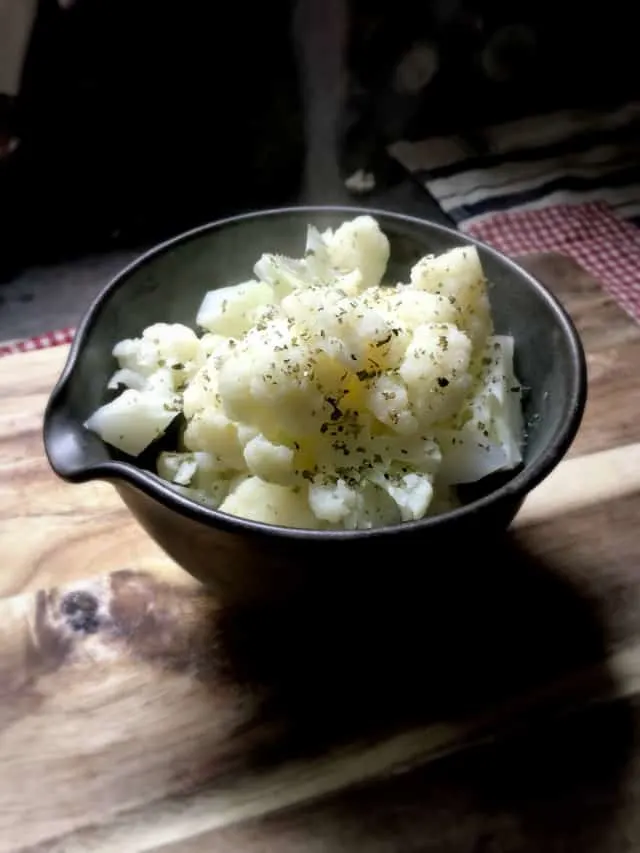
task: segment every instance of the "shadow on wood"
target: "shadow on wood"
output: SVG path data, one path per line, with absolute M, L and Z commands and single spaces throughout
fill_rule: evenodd
M 606 643 L 596 605 L 550 567 L 537 562 L 510 538 L 470 548 L 464 557 L 416 552 L 397 556 L 398 561 L 415 560 L 413 579 L 399 570 L 399 588 L 390 588 L 388 566 L 378 575 L 375 566 L 326 568 L 335 575 L 335 583 L 308 589 L 296 600 L 273 610 L 221 613 L 216 622 L 228 677 L 266 696 L 263 714 L 286 721 L 288 735 L 285 750 L 325 750 L 337 741 L 376 735 L 381 731 L 440 720 L 464 719 L 485 712 L 511 697 L 529 693 L 606 660 Z M 609 692 L 605 671 L 599 672 L 601 692 Z M 351 585 L 346 580 L 351 572 L 355 579 Z

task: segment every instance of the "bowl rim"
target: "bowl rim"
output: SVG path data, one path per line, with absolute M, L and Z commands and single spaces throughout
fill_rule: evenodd
M 79 323 L 62 372 L 50 395 L 44 414 L 43 435 L 46 457 L 55 473 L 68 482 L 79 483 L 95 480 L 127 483 L 184 517 L 234 533 L 294 540 L 317 539 L 329 541 L 353 541 L 427 530 L 467 519 L 507 499 L 522 499 L 551 473 L 569 449 L 581 424 L 588 393 L 586 357 L 581 339 L 569 314 L 557 297 L 541 282 L 509 257 L 478 239 L 436 222 L 389 210 L 343 205 L 302 205 L 260 209 L 208 222 L 178 234 L 152 247 L 123 267 L 94 298 Z M 550 441 L 532 464 L 526 465 L 504 484 L 480 498 L 439 515 L 362 530 L 322 530 L 288 527 L 259 522 L 228 514 L 196 502 L 180 494 L 156 474 L 139 468 L 132 462 L 115 460 L 72 467 L 57 458 L 51 447 L 50 433 L 52 420 L 64 391 L 70 381 L 90 332 L 97 323 L 104 304 L 114 291 L 125 285 L 132 275 L 172 248 L 228 226 L 269 217 L 296 216 L 302 219 L 325 214 L 342 214 L 347 218 L 366 214 L 380 220 L 392 220 L 428 230 L 481 249 L 526 281 L 551 310 L 568 345 L 571 365 L 570 392 L 564 401 L 565 415 Z

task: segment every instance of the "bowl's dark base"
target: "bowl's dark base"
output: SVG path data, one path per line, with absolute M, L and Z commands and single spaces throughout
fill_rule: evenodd
M 318 539 L 314 542 L 270 536 L 252 536 L 207 526 L 196 520 L 178 514 L 144 493 L 120 481 L 115 486 L 124 502 L 144 529 L 175 562 L 211 589 L 224 605 L 239 607 L 267 606 L 318 590 L 331 590 L 336 597 L 360 590 L 363 594 L 375 588 L 391 588 L 400 582 L 407 595 L 415 594 L 427 584 L 433 589 L 434 577 L 475 570 L 513 520 L 523 502 L 521 498 L 507 497 L 492 507 L 492 512 L 473 513 L 451 525 L 445 521 L 431 529 L 413 532 L 408 529 L 403 535 L 370 535 L 354 541 Z

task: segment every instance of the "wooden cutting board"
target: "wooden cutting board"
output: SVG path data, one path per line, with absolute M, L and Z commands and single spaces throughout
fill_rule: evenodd
M 425 570 L 438 574 L 437 594 L 408 604 L 388 589 L 382 602 L 363 589 L 358 601 L 318 600 L 251 617 L 222 611 L 210 594 L 164 557 L 130 518 L 106 484 L 69 486 L 54 478 L 43 456 L 40 435 L 43 406 L 67 354 L 63 347 L 0 359 L 0 820 L 0 851 L 167 851 L 368 851 L 492 853 L 499 851 L 640 851 L 640 751 L 633 739 L 639 733 L 640 653 L 640 330 L 572 260 L 547 254 L 524 260 L 565 302 L 581 330 L 588 354 L 591 394 L 583 427 L 567 461 L 529 498 L 505 544 L 484 557 L 461 583 L 425 553 Z

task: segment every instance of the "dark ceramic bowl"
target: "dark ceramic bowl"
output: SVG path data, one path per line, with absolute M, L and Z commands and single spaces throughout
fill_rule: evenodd
M 377 568 L 396 579 L 402 571 L 424 572 L 443 547 L 450 556 L 453 543 L 490 542 L 492 535 L 510 525 L 528 492 L 546 477 L 566 453 L 580 424 L 586 397 L 586 369 L 582 345 L 566 312 L 538 281 L 501 254 L 453 230 L 403 215 L 349 208 L 297 208 L 249 214 L 210 224 L 182 235 L 150 251 L 119 274 L 96 299 L 80 325 L 61 377 L 53 392 L 45 414 L 44 437 L 47 456 L 56 474 L 74 484 L 96 479 L 110 481 L 144 529 L 180 565 L 229 600 L 244 602 L 286 595 L 300 582 L 333 578 L 338 584 L 373 577 Z M 490 295 L 497 332 L 513 334 L 516 341 L 516 373 L 528 392 L 524 403 L 528 432 L 523 468 L 475 496 L 460 508 L 440 516 L 368 531 L 311 531 L 269 526 L 224 514 L 187 500 L 148 470 L 122 458 L 82 424 L 104 400 L 106 383 L 114 371 L 113 343 L 136 335 L 154 321 L 180 322 L 192 326 L 203 294 L 215 282 L 223 285 L 249 278 L 254 261 L 266 250 L 299 256 L 308 222 L 325 229 L 366 211 L 376 217 L 391 243 L 391 275 L 398 280 L 406 278 L 410 266 L 425 253 L 438 253 L 463 244 L 476 244 L 491 286 Z M 425 565 L 401 557 L 415 543 L 424 555 Z

